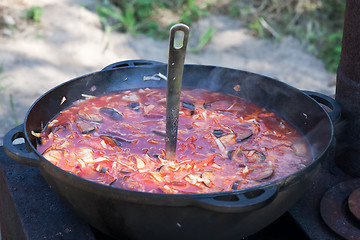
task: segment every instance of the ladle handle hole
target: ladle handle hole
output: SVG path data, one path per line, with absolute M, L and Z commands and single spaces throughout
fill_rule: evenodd
M 170 50 L 172 49 L 186 51 L 186 49 L 189 33 L 189 28 L 187 25 L 183 24 L 179 23 L 181 24 L 176 24 L 170 28 L 170 42 L 169 47 L 170 45 Z

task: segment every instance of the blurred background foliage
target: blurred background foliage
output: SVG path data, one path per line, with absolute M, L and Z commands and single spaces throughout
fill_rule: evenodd
M 142 33 L 157 39 L 163 39 L 167 37 L 169 27 L 175 23 L 181 22 L 191 26 L 192 23 L 210 14 L 217 15 L 226 15 L 236 19 L 240 19 L 246 27 L 250 29 L 253 35 L 262 38 L 268 38 L 279 39 L 284 36 L 290 35 L 298 39 L 304 48 L 322 60 L 329 71 L 335 72 L 337 68 L 340 57 L 343 22 L 345 9 L 345 1 L 340 0 L 241 0 L 156 0 L 102 0 L 96 9 L 100 19 L 107 33 L 115 30 L 135 34 Z M 211 39 L 215 29 L 209 28 L 200 39 L 198 46 L 191 50 L 200 51 Z

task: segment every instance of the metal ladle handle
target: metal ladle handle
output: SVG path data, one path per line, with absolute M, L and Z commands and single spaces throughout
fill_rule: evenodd
M 167 89 L 166 96 L 167 100 L 166 109 L 166 136 L 165 140 L 166 146 L 165 145 L 166 157 L 167 160 L 175 160 L 176 156 L 177 135 L 178 129 L 178 124 L 180 101 L 180 96 L 184 64 L 189 33 L 189 27 L 184 24 L 177 24 L 172 26 L 170 30 L 169 45 L 169 53 L 167 71 Z M 175 47 L 175 36 L 183 32 L 181 45 Z

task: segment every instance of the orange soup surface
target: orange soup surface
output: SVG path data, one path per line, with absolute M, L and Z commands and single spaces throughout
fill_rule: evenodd
M 312 153 L 306 139 L 293 127 L 277 115 L 260 106 L 239 97 L 198 89 L 183 89 L 181 93 L 176 161 L 167 160 L 165 154 L 165 138 L 166 100 L 165 89 L 147 88 L 123 91 L 97 97 L 89 97 L 60 112 L 55 118 L 50 121 L 41 133 L 41 142 L 36 148 L 49 161 L 64 170 L 88 180 L 127 190 L 158 193 L 205 193 L 238 190 L 282 178 L 300 170 L 313 161 Z

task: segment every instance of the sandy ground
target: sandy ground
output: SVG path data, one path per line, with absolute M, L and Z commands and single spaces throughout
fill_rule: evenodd
M 111 63 L 124 60 L 143 59 L 167 62 L 168 41 L 157 41 L 142 35 L 133 36 L 126 34 L 113 32 L 110 38 L 105 35 L 94 9 L 95 1 L 87 0 L 80 1 L 58 0 L 1 0 L 0 5 L 12 2 L 11 6 L 0 14 L 18 16 L 21 11 L 35 5 L 43 7 L 43 15 L 41 24 L 24 24 L 16 17 L 7 21 L 14 21 L 18 29 L 11 32 L 3 31 L 0 35 L 0 64 L 3 70 L 0 74 L 0 85 L 6 88 L 0 92 L 0 145 L 5 134 L 13 127 L 23 122 L 25 115 L 32 103 L 46 91 L 61 83 L 81 75 L 100 70 Z M 273 41 L 257 39 L 251 36 L 247 30 L 239 22 L 223 16 L 210 16 L 191 26 L 191 40 L 190 44 L 194 44 L 199 36 L 210 26 L 214 27 L 216 31 L 210 43 L 199 53 L 187 52 L 186 63 L 190 63 L 221 66 L 245 70 L 262 74 L 278 79 L 300 89 L 316 91 L 331 95 L 335 90 L 335 76 L 326 71 L 321 61 L 304 51 L 296 40 L 289 37 L 284 38 L 277 42 Z M 13 105 L 10 100 L 11 95 L 13 99 Z

